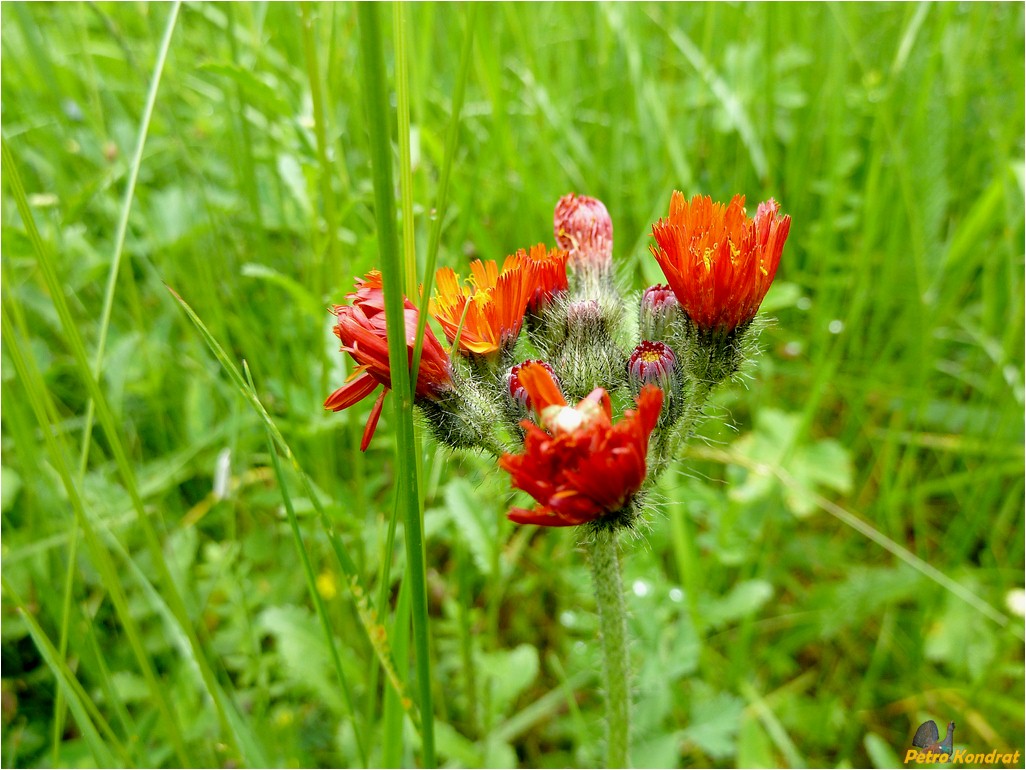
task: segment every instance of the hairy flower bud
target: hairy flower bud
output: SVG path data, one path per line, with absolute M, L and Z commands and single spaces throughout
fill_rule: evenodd
M 670 339 L 677 324 L 683 322 L 683 317 L 678 299 L 668 284 L 656 284 L 645 289 L 641 297 L 639 320 L 639 330 L 641 338 L 647 340 L 665 341 Z
M 674 391 L 676 356 L 670 347 L 662 342 L 645 340 L 635 348 L 628 359 L 628 378 L 633 392 L 639 393 L 644 385 L 650 383 L 657 385 L 666 394 Z
M 607 272 L 611 266 L 613 238 L 613 230 L 611 218 L 604 204 L 597 199 L 571 193 L 559 199 L 554 212 L 554 234 L 558 245 L 569 252 L 569 266 L 573 269 L 592 269 L 602 273 Z

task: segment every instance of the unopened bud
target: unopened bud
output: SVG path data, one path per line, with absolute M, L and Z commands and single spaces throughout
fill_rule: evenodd
M 643 386 L 650 383 L 656 385 L 667 395 L 674 393 L 676 380 L 676 356 L 670 347 L 662 342 L 645 340 L 635 348 L 628 359 L 628 378 L 633 392 L 640 393 Z
M 554 382 L 559 386 L 559 381 L 552 367 L 544 361 L 534 359 L 525 361 L 512 367 L 508 375 L 508 393 L 512 401 L 520 407 L 524 412 L 531 413 L 533 409 L 529 393 L 520 381 L 519 375 L 522 368 L 532 363 L 540 365 L 551 375 Z
M 604 204 L 597 199 L 571 193 L 560 199 L 554 210 L 554 234 L 558 245 L 570 253 L 568 264 L 572 269 L 593 269 L 604 273 L 611 267 L 613 238 L 613 230 L 611 218 Z
M 639 329 L 642 339 L 649 340 L 665 341 L 671 338 L 675 325 L 683 322 L 684 318 L 678 299 L 667 284 L 656 284 L 645 289 L 641 297 L 639 320 Z

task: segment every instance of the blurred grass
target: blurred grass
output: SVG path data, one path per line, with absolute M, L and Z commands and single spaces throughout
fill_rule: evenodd
M 1023 624 L 1008 598 L 1023 587 L 1023 7 L 1011 4 L 494 4 L 480 7 L 445 213 L 435 219 L 467 8 L 429 3 L 406 6 L 413 223 L 420 277 L 438 226 L 439 263 L 457 266 L 550 239 L 552 205 L 569 189 L 601 197 L 613 216 L 621 278 L 633 290 L 660 278 L 646 248 L 649 224 L 667 208 L 670 190 L 779 199 L 795 224 L 767 310 L 777 321 L 763 334 L 764 354 L 744 385 L 720 392 L 699 440 L 663 484 L 651 528 L 624 564 L 635 647 L 635 766 L 886 765 L 924 719 L 957 721 L 956 746 L 1023 748 Z M 380 261 L 353 5 L 186 4 L 178 17 L 139 162 L 132 163 L 170 6 L 5 3 L 2 7 L 3 201 L 3 763 L 7 766 L 240 762 L 231 734 L 240 728 L 270 765 L 359 765 L 358 729 L 375 763 L 412 764 L 418 740 L 390 744 L 404 713 L 374 669 L 373 625 L 352 600 L 335 548 L 344 548 L 365 591 L 392 604 L 377 608 L 407 689 L 415 692 L 403 532 L 398 530 L 390 571 L 380 567 L 393 506 L 395 422 L 387 412 L 365 458 L 356 449 L 366 410 L 324 415 L 322 399 L 348 375 L 324 309 Z M 589 766 L 601 761 L 601 698 L 590 674 L 599 664 L 586 564 L 572 532 L 534 532 L 505 522 L 509 483 L 478 456 L 447 457 L 425 440 L 422 482 L 438 757 L 451 766 Z M 231 360 L 248 362 L 262 404 L 294 460 L 281 470 L 358 713 L 356 728 L 332 676 L 331 654 L 305 581 L 260 420 L 162 283 L 183 296 Z M 102 350 L 105 284 L 119 250 L 118 221 L 128 212 L 99 385 L 113 429 L 90 436 L 85 473 L 75 476 L 74 451 L 88 431 L 89 363 Z M 816 505 L 817 496 L 851 513 L 991 606 L 1008 622 L 996 622 Z M 26 185 L 26 204 L 58 279 L 48 287 L 11 183 L 13 164 Z M 208 671 L 207 692 L 223 693 L 230 729 L 200 689 L 193 661 Z M 59 687 L 72 712 L 52 747 Z M 395 90 L 394 37 L 384 24 L 390 92 Z M 171 713 L 147 684 L 150 669 Z M 66 666 L 54 665 L 62 636 Z M 61 325 L 63 303 L 76 333 Z

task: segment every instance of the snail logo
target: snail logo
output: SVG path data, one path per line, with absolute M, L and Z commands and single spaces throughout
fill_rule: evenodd
M 956 723 L 948 722 L 946 736 L 942 741 L 936 723 L 932 720 L 928 720 L 919 726 L 912 740 L 912 747 L 907 750 L 904 760 L 905 765 L 911 762 L 922 764 L 944 764 L 952 762 L 959 764 L 1007 765 L 1018 764 L 1022 755 L 1020 751 L 1013 752 L 997 750 L 993 750 L 988 753 L 980 752 L 973 753 L 964 748 L 954 749 L 953 737 Z
M 920 749 L 920 753 L 910 749 L 910 753 L 917 755 L 922 754 L 927 756 L 926 762 L 950 762 L 953 749 L 953 736 L 955 725 L 953 721 L 948 723 L 946 737 L 941 741 L 936 723 L 932 720 L 928 720 L 919 726 L 912 740 L 912 746 Z

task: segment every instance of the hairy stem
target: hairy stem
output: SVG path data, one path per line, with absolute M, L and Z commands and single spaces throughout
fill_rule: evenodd
M 589 544 L 594 587 L 599 614 L 599 624 L 603 649 L 605 692 L 607 711 L 607 768 L 623 768 L 628 766 L 629 705 L 629 668 L 627 651 L 626 614 L 615 530 L 607 528 L 595 529 L 593 540 Z

